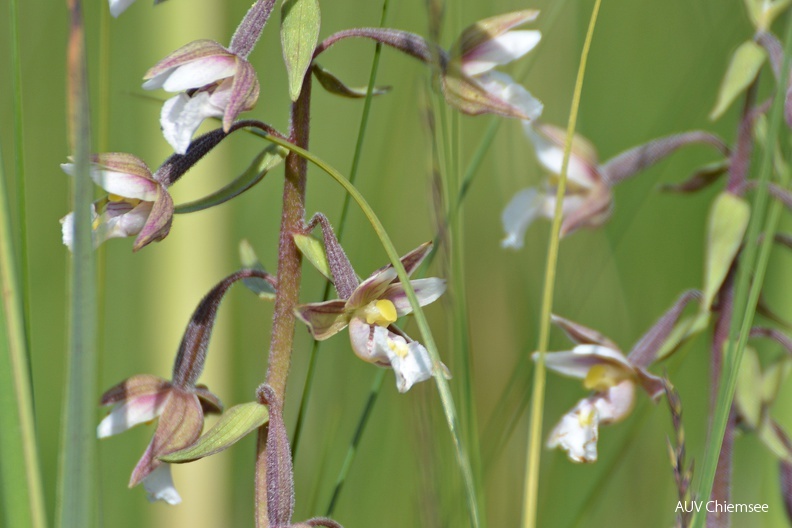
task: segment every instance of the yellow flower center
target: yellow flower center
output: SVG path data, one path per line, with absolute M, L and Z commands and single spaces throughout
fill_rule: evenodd
M 578 414 L 579 425 L 584 428 L 592 425 L 595 415 L 596 410 L 592 407 L 586 411 L 583 411 Z
M 401 340 L 397 341 L 392 339 L 388 339 L 388 345 L 391 350 L 402 359 L 408 355 L 409 350 L 408 346 L 405 342 Z
M 363 314 L 368 325 L 375 324 L 386 327 L 393 323 L 397 320 L 397 312 L 395 306 L 392 301 L 385 299 L 373 301 L 366 306 L 363 310 Z
M 602 391 L 608 390 L 625 379 L 625 374 L 618 369 L 610 365 L 599 364 L 591 367 L 586 376 L 583 382 L 584 387 L 591 390 Z

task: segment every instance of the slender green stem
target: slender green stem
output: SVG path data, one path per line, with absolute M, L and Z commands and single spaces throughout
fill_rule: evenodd
M 357 177 L 371 106 L 382 47 L 382 43 L 376 43 L 365 100 L 349 178 L 350 183 L 354 184 Z M 311 351 L 305 384 L 299 407 L 292 444 L 292 453 L 295 458 L 301 435 L 305 412 L 311 393 L 318 351 L 321 345 L 320 341 L 314 340 Z M 337 237 L 340 243 L 344 234 L 350 203 L 350 195 L 345 193 L 337 229 Z M 384 27 L 389 5 L 389 0 L 384 0 L 380 22 L 380 27 Z M 323 293 L 323 301 L 328 300 L 331 292 L 331 283 L 326 282 Z
M 31 383 L 25 327 L 25 316 L 22 299 L 23 291 L 18 276 L 14 251 L 8 195 L 2 157 L 0 152 L 0 280 L 2 287 L 2 304 L 0 308 L 0 406 L 3 410 L 0 414 L 0 488 L 3 492 L 2 501 L 6 525 L 22 528 L 43 528 L 47 526 L 36 436 Z
M 381 222 L 361 193 L 338 171 L 310 152 L 281 138 L 259 131 L 258 135 L 271 142 L 280 145 L 312 163 L 330 176 L 350 194 L 373 228 L 402 284 L 412 309 L 424 343 L 432 360 L 434 377 L 443 407 L 447 423 L 454 445 L 458 464 L 461 470 L 465 486 L 471 524 L 476 528 L 480 526 L 479 514 L 471 468 L 466 448 L 461 439 L 456 411 L 448 382 L 445 378 L 437 347 L 427 321 L 405 269 L 400 260 L 399 254 Z
M 25 159 L 23 115 L 22 76 L 21 67 L 22 63 L 19 32 L 19 21 L 18 0 L 9 0 L 9 19 L 11 42 L 13 96 L 14 139 L 15 147 L 15 174 L 19 245 L 19 265 L 23 295 L 22 304 L 25 316 L 25 339 L 27 343 L 26 352 L 30 345 L 30 310 L 28 298 L 29 284 L 27 233 Z
M 345 483 L 353 460 L 357 453 L 357 449 L 382 387 L 386 371 L 384 370 L 378 370 L 374 377 L 367 401 L 348 449 L 340 471 L 335 484 L 332 496 L 326 510 L 326 516 L 331 517 L 337 504 L 338 499 Z
M 540 456 L 542 441 L 542 422 L 544 403 L 546 374 L 545 365 L 545 357 L 549 341 L 549 335 L 561 225 L 563 200 L 565 194 L 568 168 L 572 141 L 574 136 L 588 56 L 600 6 L 602 0 L 596 0 L 591 16 L 589 25 L 581 56 L 569 118 L 561 172 L 556 195 L 556 204 L 547 258 L 540 326 L 540 334 L 538 348 L 538 359 L 534 373 L 529 443 L 525 481 L 525 493 L 522 525 L 526 528 L 536 527 L 536 522 Z
M 737 378 L 762 286 L 776 227 L 781 211 L 781 204 L 777 202 L 772 205 L 766 219 L 761 247 L 758 242 L 763 213 L 766 209 L 768 198 L 767 186 L 773 167 L 773 158 L 776 151 L 775 141 L 780 131 L 784 108 L 784 97 L 777 95 L 772 105 L 766 143 L 759 174 L 757 188 L 752 206 L 752 213 L 745 244 L 740 258 L 738 279 L 729 336 L 723 361 L 723 371 L 717 399 L 718 404 L 713 417 L 696 497 L 709 497 L 712 489 L 724 435 L 733 399 Z M 792 48 L 792 16 L 789 16 L 785 42 L 784 65 L 779 79 L 787 79 L 790 65 L 789 58 Z M 694 515 L 693 528 L 704 527 L 706 514 Z M 780 186 L 786 187 L 791 177 L 787 168 L 781 175 Z M 777 93 L 785 93 L 783 82 Z
M 82 6 L 80 0 L 70 0 L 71 24 L 68 48 L 68 81 L 69 127 L 75 170 L 73 181 L 73 212 L 74 216 L 73 255 L 71 266 L 70 331 L 63 419 L 56 525 L 60 528 L 89 528 L 96 523 L 96 471 L 95 427 L 97 380 L 95 255 L 93 248 L 91 228 L 91 210 L 93 186 L 89 173 L 91 143 L 88 86 Z

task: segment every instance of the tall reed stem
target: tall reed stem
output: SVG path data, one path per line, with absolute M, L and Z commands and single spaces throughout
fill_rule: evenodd
M 561 172 L 556 195 L 556 204 L 547 258 L 540 326 L 540 333 L 538 349 L 538 359 L 534 374 L 529 444 L 525 481 L 525 494 L 522 526 L 526 528 L 534 528 L 536 524 L 540 453 L 542 442 L 542 424 L 546 377 L 545 356 L 548 347 L 550 325 L 562 216 L 563 200 L 565 193 L 572 141 L 574 136 L 587 60 L 601 1 L 597 0 L 594 6 L 582 52 L 569 118 Z

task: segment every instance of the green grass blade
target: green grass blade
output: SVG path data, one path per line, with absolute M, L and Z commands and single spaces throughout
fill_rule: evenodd
M 339 497 L 344 485 L 359 445 L 361 439 L 367 425 L 375 404 L 381 391 L 386 372 L 385 370 L 379 370 L 375 375 L 371 386 L 366 404 L 362 412 L 352 439 L 349 446 L 335 485 L 330 501 L 326 510 L 326 516 L 331 517 L 335 509 Z
M 56 525 L 60 528 L 90 528 L 96 521 L 96 489 L 95 478 L 96 460 L 95 431 L 97 370 L 96 323 L 97 315 L 95 273 L 96 265 L 91 233 L 91 211 L 93 187 L 89 174 L 90 147 L 90 124 L 84 28 L 80 0 L 70 0 L 71 21 L 67 69 L 70 136 L 76 173 L 73 179 L 74 239 L 70 281 L 71 288 L 66 390 L 64 405 Z
M 587 60 L 599 11 L 601 0 L 596 0 L 592 13 L 582 52 L 570 113 L 561 172 L 556 195 L 556 205 L 547 258 L 540 326 L 540 334 L 538 348 L 539 356 L 534 373 L 528 454 L 525 481 L 525 494 L 522 527 L 529 528 L 536 526 L 540 454 L 542 443 L 542 422 L 546 379 L 545 358 L 549 341 L 550 323 L 561 227 L 563 199 L 566 187 L 567 172 L 576 124 Z
M 0 324 L 0 406 L 3 410 L 0 414 L 0 472 L 3 512 L 7 526 L 23 528 L 43 528 L 47 526 L 35 429 L 30 371 L 25 328 L 25 318 L 22 297 L 24 291 L 17 275 L 16 262 L 12 241 L 11 217 L 2 157 L 0 152 L 0 282 L 3 290 Z
M 699 499 L 710 497 L 724 434 L 735 390 L 737 377 L 762 286 L 775 231 L 781 211 L 781 203 L 773 203 L 767 216 L 762 243 L 758 244 L 761 221 L 768 202 L 768 183 L 773 167 L 773 157 L 776 151 L 776 139 L 780 132 L 784 109 L 784 98 L 776 95 L 771 110 L 767 138 L 759 173 L 757 189 L 751 209 L 752 213 L 745 244 L 740 260 L 734 307 L 718 393 L 717 402 L 696 494 Z M 786 79 L 789 71 L 789 57 L 792 50 L 792 15 L 788 22 L 784 55 L 786 59 L 779 79 Z M 694 515 L 693 528 L 705 526 L 706 514 Z M 780 185 L 785 189 L 791 177 L 787 166 L 781 175 Z
M 375 90 L 376 77 L 379 66 L 382 44 L 376 43 L 361 119 L 359 130 L 350 171 L 349 181 L 354 185 L 357 177 L 372 102 Z M 301 399 L 296 422 L 292 448 L 293 456 L 296 456 L 297 449 L 300 440 L 304 419 L 305 412 L 311 393 L 318 351 L 321 345 L 320 341 L 314 341 L 311 350 L 305 385 Z M 345 230 L 346 220 L 350 206 L 350 195 L 345 193 L 338 223 L 336 229 L 337 239 L 341 241 Z M 384 0 L 380 21 L 380 27 L 384 27 L 389 7 L 389 0 Z M 333 286 L 327 281 L 323 294 L 323 301 L 328 300 Z
M 26 182 L 25 177 L 25 161 L 23 113 L 22 78 L 21 67 L 22 63 L 19 32 L 19 23 L 18 0 L 9 0 L 9 17 L 11 48 L 13 99 L 13 119 L 15 155 L 15 174 L 17 215 L 18 219 L 19 266 L 23 296 L 22 303 L 25 316 L 25 338 L 29 348 L 29 306 L 27 293 L 29 289 L 28 270 Z

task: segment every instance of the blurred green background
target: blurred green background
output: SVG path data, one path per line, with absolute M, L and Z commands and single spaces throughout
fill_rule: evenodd
M 476 176 L 464 207 L 464 262 L 477 415 L 485 464 L 486 513 L 490 526 L 517 526 L 522 505 L 531 367 L 526 359 L 537 343 L 538 316 L 549 223 L 539 222 L 528 231 L 525 248 L 516 253 L 500 249 L 502 208 L 518 189 L 539 183 L 543 176 L 518 122 L 505 121 Z M 731 51 L 752 32 L 740 0 L 604 1 L 591 50 L 578 129 L 598 147 L 601 159 L 658 136 L 699 127 L 733 141 L 738 108 L 713 125 L 707 118 Z M 657 193 L 658 183 L 680 181 L 714 155 L 699 146 L 684 152 L 616 188 L 614 217 L 602 230 L 579 232 L 562 242 L 554 311 L 609 335 L 627 351 L 683 290 L 701 285 L 705 216 L 718 186 L 691 197 Z M 196 303 L 218 280 L 238 268 L 237 243 L 247 237 L 267 267 L 274 270 L 283 172 L 279 168 L 250 192 L 216 209 L 177 217 L 168 239 L 132 255 L 130 240 L 112 240 L 104 246 L 100 387 L 104 389 L 137 372 L 167 376 L 183 330 Z M 65 2 L 28 0 L 20 4 L 33 373 L 37 421 L 48 508 L 54 504 L 66 344 L 68 250 L 61 244 L 59 219 L 69 211 L 69 180 L 57 166 L 67 159 L 64 67 L 68 20 Z M 389 372 L 334 515 L 345 527 L 466 526 L 464 498 L 436 389 L 430 381 L 398 395 Z M 154 8 L 143 0 L 109 23 L 109 88 L 100 97 L 99 30 L 105 0 L 85 1 L 96 149 L 134 153 L 155 167 L 171 153 L 158 128 L 159 104 L 140 89 L 143 72 L 176 47 L 203 37 L 227 43 L 250 0 L 171 0 Z M 672 525 L 677 498 L 664 439 L 672 431 L 666 404 L 652 405 L 642 393 L 636 411 L 625 422 L 600 430 L 600 462 L 591 466 L 574 465 L 560 452 L 543 451 L 540 485 L 539 527 L 666 527 Z M 435 236 L 430 139 L 424 116 L 428 71 L 418 63 L 385 48 L 377 83 L 395 86 L 391 94 L 374 100 L 358 186 L 380 216 L 402 254 Z M 99 442 L 101 526 L 252 527 L 254 439 L 249 437 L 221 455 L 173 469 L 182 505 L 148 504 L 142 489 L 127 490 L 127 481 L 154 428 L 148 426 Z M 377 369 L 353 357 L 345 333 L 322 345 L 303 438 L 296 456 L 296 521 L 323 513 Z M 545 104 L 544 121 L 565 125 L 580 51 L 593 1 L 465 1 L 447 2 L 442 44 L 447 47 L 461 28 L 481 18 L 516 9 L 539 8 L 543 38 L 523 83 Z M 265 374 L 271 307 L 237 286 L 222 305 L 203 380 L 229 405 L 251 400 Z M 735 515 L 734 526 L 787 527 L 779 490 L 776 460 L 750 435 L 736 441 L 733 501 L 769 503 L 769 514 Z M 341 99 L 314 88 L 311 150 L 346 174 L 352 158 L 363 102 Z M 702 460 L 708 397 L 708 336 L 701 336 L 667 364 L 684 404 L 689 456 Z M 260 139 L 236 134 L 172 188 L 177 203 L 197 198 L 231 181 L 263 146 Z M 251 115 L 286 130 L 289 98 L 275 17 L 251 57 L 262 85 L 259 103 Z M 365 275 L 388 261 L 370 227 L 353 205 L 345 246 L 358 274 Z M 378 25 L 382 5 L 378 0 L 323 2 L 322 37 L 349 27 Z M 352 85 L 366 84 L 374 45 L 364 40 L 337 45 L 321 63 Z M 767 277 L 767 301 L 779 313 L 792 320 L 791 255 L 776 251 Z M 585 393 L 579 383 L 549 374 L 544 434 Z M 336 221 L 344 197 L 339 187 L 314 167 L 309 168 L 308 212 L 322 211 Z M 287 399 L 287 425 L 293 427 L 312 340 L 299 327 Z M 7 176 L 14 174 L 11 76 L 0 75 L 0 131 Z M 428 21 L 424 1 L 392 2 L 387 25 L 427 35 Z M 455 373 L 449 297 L 427 308 L 444 359 Z M 483 136 L 491 118 L 462 117 L 460 154 L 464 167 Z M 324 283 L 312 269 L 306 269 L 302 300 L 319 301 Z M 11 72 L 8 22 L 3 15 L 0 61 L 3 72 Z M 773 411 L 780 423 L 792 428 L 788 386 Z M 554 330 L 551 351 L 569 347 L 565 337 Z M 447 276 L 446 259 L 439 258 L 430 275 Z M 107 109 L 107 135 L 102 135 L 101 104 Z M 527 69 L 518 63 L 505 69 L 518 76 Z M 553 22 L 546 13 L 561 9 Z

